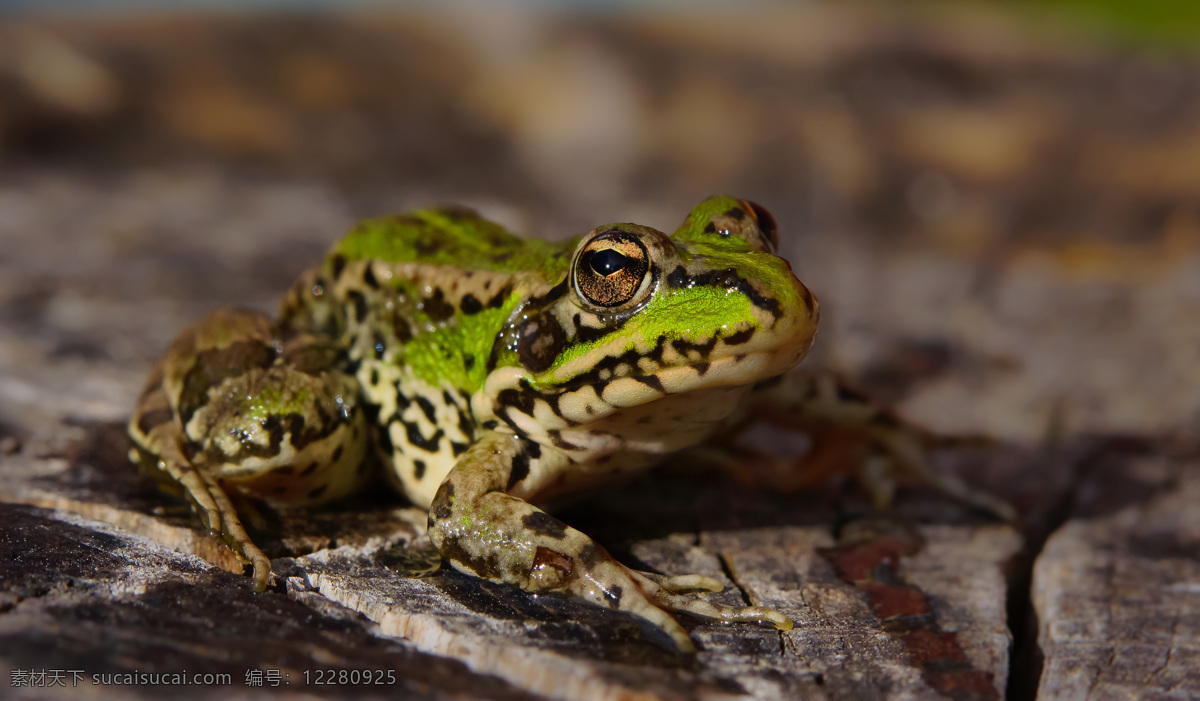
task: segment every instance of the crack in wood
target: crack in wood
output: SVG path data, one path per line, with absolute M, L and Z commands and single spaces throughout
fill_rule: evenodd
M 741 583 L 738 578 L 735 570 L 726 553 L 720 551 L 718 558 L 723 572 L 738 590 L 743 602 L 747 606 L 751 606 L 755 605 L 750 596 L 748 591 Z

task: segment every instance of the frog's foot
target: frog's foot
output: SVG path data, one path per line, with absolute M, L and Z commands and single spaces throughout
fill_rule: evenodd
M 688 575 L 669 577 L 630 570 L 630 574 L 641 581 L 641 589 L 657 606 L 668 610 L 687 613 L 706 619 L 727 622 L 765 622 L 782 631 L 792 630 L 794 624 L 790 618 L 769 608 L 759 606 L 737 607 L 715 604 L 684 593 L 699 589 L 713 592 L 720 591 L 725 587 L 717 580 L 701 575 Z
M 818 484 L 835 474 L 853 474 L 870 495 L 876 508 L 885 509 L 892 503 L 898 479 L 930 486 L 958 501 L 987 511 L 1009 522 L 1018 518 L 1013 507 L 999 498 L 972 488 L 956 476 L 935 467 L 929 457 L 934 450 L 990 446 L 994 441 L 982 436 L 942 436 L 903 420 L 831 375 L 794 373 L 756 399 L 750 415 L 769 425 L 810 437 L 809 449 L 801 457 L 789 459 L 763 453 L 733 437 L 739 451 L 755 456 L 748 466 L 746 459 L 725 457 L 718 465 L 734 464 L 733 473 L 744 481 L 769 484 L 782 491 L 792 491 Z M 748 420 L 743 429 L 753 424 Z
M 240 520 L 237 510 L 221 485 L 207 471 L 190 468 L 178 471 L 179 480 L 211 535 L 220 537 L 241 562 L 251 564 L 253 568 L 254 590 L 258 592 L 266 591 L 271 573 L 271 562 L 253 542 Z
M 1005 501 L 983 491 L 972 488 L 955 475 L 936 468 L 929 459 L 929 447 L 941 445 L 961 445 L 964 441 L 973 444 L 981 440 L 971 437 L 960 439 L 955 437 L 943 438 L 929 434 L 915 427 L 902 424 L 895 426 L 872 426 L 868 429 L 875 451 L 864 459 L 857 474 L 859 481 L 869 493 L 877 507 L 884 508 L 890 505 L 895 489 L 895 479 L 897 472 L 916 482 L 930 486 L 963 503 L 985 510 L 1010 523 L 1019 519 L 1015 509 Z
M 209 473 L 192 465 L 177 448 L 174 441 L 159 441 L 164 446 L 163 457 L 159 459 L 147 452 L 138 450 L 131 454 L 131 458 L 137 459 L 147 471 L 164 473 L 180 486 L 210 534 L 221 538 L 240 561 L 253 565 L 254 589 L 259 592 L 265 591 L 269 582 L 271 567 L 270 561 L 260 549 L 255 545 L 239 519 L 237 510 L 220 483 Z

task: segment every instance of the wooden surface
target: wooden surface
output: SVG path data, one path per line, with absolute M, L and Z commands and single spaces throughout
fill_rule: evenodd
M 1031 30 L 1002 16 L 910 14 L 857 6 L 574 18 L 515 12 L 500 19 L 473 14 L 8 22 L 0 26 L 0 658 L 1 686 L 40 670 L 230 673 L 230 685 L 189 687 L 191 698 L 328 697 L 973 699 L 1198 698 L 1197 535 L 1200 271 L 1200 61 Z M 701 652 L 683 657 L 637 620 L 436 570 L 420 513 L 384 490 L 321 510 L 266 515 L 258 538 L 282 577 L 272 591 L 255 596 L 229 556 L 180 503 L 142 483 L 128 463 L 122 425 L 154 356 L 189 321 L 221 303 L 273 310 L 281 291 L 357 218 L 412 206 L 457 200 L 531 234 L 561 238 L 614 219 L 672 228 L 694 202 L 716 191 L 759 200 L 779 219 L 783 251 L 823 304 L 823 326 L 812 361 L 839 370 L 910 418 L 942 432 L 988 433 L 995 445 L 938 456 L 939 464 L 1013 502 L 1025 520 L 1007 527 L 921 489 L 903 489 L 892 512 L 874 514 L 855 485 L 834 482 L 802 495 L 775 495 L 682 462 L 561 514 L 630 564 L 673 574 L 698 571 L 727 583 L 715 600 L 772 605 L 797 621 L 792 632 L 685 621 Z M 311 684 L 317 670 L 394 670 L 394 684 Z M 5 687 L 4 698 L 74 698 L 77 688 Z M 128 689 L 85 681 L 94 698 L 128 698 Z M 270 689 L 245 682 L 271 669 L 293 684 Z M 147 697 L 184 692 L 141 686 Z

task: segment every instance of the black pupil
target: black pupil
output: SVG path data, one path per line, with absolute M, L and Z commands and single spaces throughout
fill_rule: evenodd
M 593 252 L 589 259 L 590 267 L 598 274 L 604 276 L 608 276 L 620 271 L 629 263 L 629 258 L 615 250 L 610 248 Z

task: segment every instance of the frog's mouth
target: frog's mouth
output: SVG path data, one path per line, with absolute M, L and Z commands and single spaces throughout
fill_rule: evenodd
M 796 366 L 807 354 L 815 338 L 819 309 L 814 298 L 811 314 L 780 322 L 791 326 L 782 328 L 778 324 L 767 333 L 735 333 L 699 345 L 661 338 L 653 349 L 640 353 L 630 350 L 620 355 L 607 355 L 594 362 L 590 369 L 558 387 L 546 387 L 539 393 L 558 415 L 572 423 L 589 423 L 617 411 L 649 403 L 673 395 L 683 395 L 700 390 L 724 387 L 748 386 L 784 373 Z

